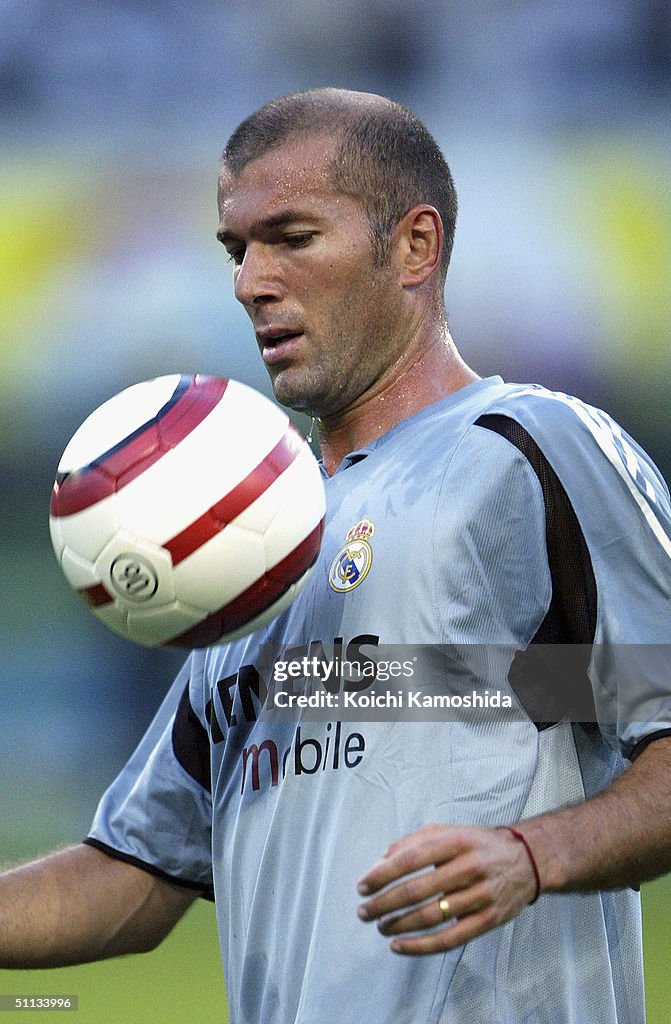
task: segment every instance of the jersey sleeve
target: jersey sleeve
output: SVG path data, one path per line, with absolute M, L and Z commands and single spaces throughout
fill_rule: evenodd
M 648 741 L 671 732 L 671 511 L 668 488 L 651 459 L 610 416 L 571 397 L 538 389 L 529 389 L 515 397 L 506 409 L 535 439 L 563 486 L 582 530 L 596 589 L 595 623 L 589 670 L 598 725 L 608 742 L 631 760 Z
M 111 855 L 171 881 L 197 890 L 211 899 L 213 895 L 211 860 L 211 796 L 208 735 L 204 723 L 202 704 L 203 653 L 195 651 L 189 658 L 170 689 L 156 716 L 135 752 L 101 799 L 89 834 L 85 842 Z
M 671 733 L 671 512 L 667 487 L 649 457 L 609 419 L 603 419 L 592 467 L 591 502 L 585 502 L 582 512 L 585 534 L 592 556 L 597 588 L 597 624 L 591 669 L 598 718 L 603 734 L 631 760 L 652 740 Z M 612 449 L 608 443 L 608 433 L 612 438 Z

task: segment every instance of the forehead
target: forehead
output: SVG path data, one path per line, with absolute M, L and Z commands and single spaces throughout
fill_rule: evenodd
M 226 225 L 246 216 L 257 216 L 281 212 L 283 208 L 294 207 L 299 203 L 308 207 L 336 194 L 329 170 L 335 146 L 333 139 L 325 136 L 317 136 L 304 139 L 296 139 L 269 151 L 246 165 L 236 177 L 225 168 L 221 170 L 218 186 L 218 204 L 221 225 Z

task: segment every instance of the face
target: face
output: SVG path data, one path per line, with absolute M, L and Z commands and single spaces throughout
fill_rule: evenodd
M 283 404 L 324 418 L 342 415 L 376 387 L 400 355 L 403 343 L 396 314 L 402 292 L 392 266 L 375 267 L 367 217 L 356 199 L 337 193 L 329 180 L 328 167 L 332 149 L 332 141 L 318 137 L 289 143 L 248 164 L 236 178 L 224 171 L 219 184 L 219 236 L 234 263 L 234 291 L 252 321 L 260 353 L 271 378 L 276 397 Z

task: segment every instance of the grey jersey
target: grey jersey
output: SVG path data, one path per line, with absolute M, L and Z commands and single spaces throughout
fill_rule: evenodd
M 405 1024 L 454 1022 L 516 1024 L 636 1024 L 644 1020 L 638 894 L 630 890 L 583 895 L 545 895 L 506 925 L 449 954 L 420 958 L 397 958 L 377 931 L 356 919 L 356 882 L 391 841 L 428 823 L 509 823 L 589 796 L 606 786 L 648 740 L 671 730 L 671 685 L 663 654 L 668 644 L 671 536 L 668 490 L 648 458 L 608 416 L 566 396 L 491 379 L 476 383 L 403 421 L 374 443 L 350 455 L 327 484 L 327 525 L 319 560 L 305 590 L 280 618 L 251 637 L 191 655 L 139 749 L 102 799 L 89 840 L 111 853 L 215 895 L 232 1024 Z M 386 654 L 400 669 L 375 690 L 441 689 L 455 696 L 504 694 L 511 713 L 474 703 L 456 713 L 347 712 L 343 691 L 355 688 L 342 666 L 367 666 Z M 585 644 L 583 724 L 562 705 L 562 679 L 545 705 L 543 670 L 530 687 L 516 683 L 509 661 L 490 654 L 578 641 Z M 342 702 L 315 714 L 309 707 L 271 713 L 278 690 L 297 693 L 310 682 L 310 693 L 330 693 Z M 581 579 L 561 582 L 570 551 L 555 527 L 569 521 Z M 557 608 L 557 593 L 573 586 L 580 611 Z M 646 650 L 643 672 L 622 670 L 620 650 L 637 662 Z M 554 492 L 568 518 L 554 519 Z

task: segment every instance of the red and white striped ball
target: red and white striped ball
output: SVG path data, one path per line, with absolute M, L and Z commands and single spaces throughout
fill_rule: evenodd
M 169 375 L 134 385 L 104 403 L 88 417 L 69 442 L 60 461 L 50 504 L 50 528 L 54 549 L 68 581 L 102 622 L 117 632 L 144 645 L 204 646 L 242 636 L 271 620 L 291 603 L 306 581 L 319 552 L 325 511 L 324 490 L 319 467 L 308 445 L 279 408 L 257 391 L 236 381 L 205 376 Z

